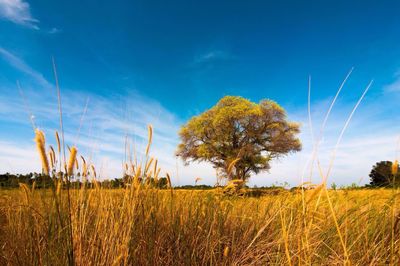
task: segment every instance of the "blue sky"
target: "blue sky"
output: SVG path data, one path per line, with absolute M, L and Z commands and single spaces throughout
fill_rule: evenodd
M 264 185 L 286 181 L 294 185 L 299 183 L 312 147 L 307 116 L 307 76 L 312 75 L 312 111 L 316 133 L 324 113 L 349 69 L 354 69 L 340 96 L 329 121 L 320 149 L 321 164 L 326 166 L 333 146 L 348 114 L 369 81 L 373 79 L 374 83 L 354 117 L 340 147 L 330 181 L 342 184 L 355 182 L 365 183 L 372 164 L 381 160 L 395 159 L 399 127 L 397 122 L 400 93 L 400 18 L 398 14 L 400 4 L 395 1 L 245 1 L 46 1 L 0 0 L 0 171 L 20 172 L 41 170 L 33 146 L 33 134 L 22 98 L 16 88 L 16 79 L 20 82 L 29 107 L 34 115 L 36 124 L 47 133 L 50 143 L 57 126 L 57 110 L 51 60 L 54 55 L 57 65 L 65 109 L 67 143 L 78 143 L 82 155 L 89 152 L 105 177 L 120 174 L 124 136 L 127 132 L 139 149 L 146 136 L 146 124 L 151 123 L 155 128 L 154 156 L 159 157 L 165 170 L 173 173 L 175 184 L 191 183 L 200 175 L 206 184 L 215 182 L 214 171 L 206 164 L 185 167 L 172 156 L 178 140 L 177 133 L 179 126 L 192 116 L 209 108 L 225 95 L 240 95 L 255 101 L 265 98 L 276 100 L 288 111 L 289 119 L 302 122 L 303 151 L 274 163 L 271 172 L 252 177 L 251 184 Z M 82 112 L 88 99 L 88 111 L 79 138 L 76 134 Z

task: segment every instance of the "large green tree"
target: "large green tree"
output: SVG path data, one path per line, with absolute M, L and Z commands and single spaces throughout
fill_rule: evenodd
M 399 186 L 400 184 L 400 173 L 398 164 L 392 165 L 394 164 L 390 161 L 382 161 L 378 162 L 373 166 L 371 171 L 369 175 L 370 179 L 370 182 L 371 186 L 382 187 L 386 187 L 396 185 L 394 186 Z
M 225 96 L 215 106 L 201 114 L 190 119 L 181 129 L 179 133 L 181 140 L 176 154 L 182 158 L 187 164 L 193 161 L 199 162 L 203 161 L 210 162 L 215 168 L 220 170 L 229 178 L 247 180 L 251 174 L 269 170 L 271 160 L 281 157 L 289 153 L 301 150 L 301 143 L 297 136 L 299 132 L 299 124 L 287 121 L 285 110 L 275 102 L 270 100 L 262 100 L 258 104 L 238 96 Z

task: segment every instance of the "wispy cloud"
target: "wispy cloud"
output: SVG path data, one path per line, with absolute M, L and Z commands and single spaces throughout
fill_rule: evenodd
M 122 164 L 124 157 L 125 135 L 129 136 L 131 148 L 136 147 L 138 159 L 142 158 L 147 141 L 147 124 L 154 125 L 154 135 L 151 156 L 158 158 L 163 171 L 170 173 L 175 184 L 193 184 L 196 177 L 201 177 L 204 183 L 212 185 L 216 182 L 214 169 L 208 163 L 194 164 L 185 167 L 173 154 L 179 141 L 177 132 L 182 121 L 156 101 L 136 93 L 127 94 L 124 101 L 119 97 L 104 98 L 93 94 L 86 94 L 82 92 L 63 91 L 63 101 L 67 145 L 77 144 L 80 153 L 87 157 L 91 157 L 103 178 L 117 177 L 122 175 Z M 393 160 L 395 156 L 395 145 L 400 128 L 387 120 L 379 121 L 374 115 L 375 106 L 380 102 L 375 100 L 363 102 L 362 108 L 357 111 L 339 149 L 329 183 L 335 182 L 336 184 L 367 183 L 372 165 L 381 160 Z M 271 172 L 251 177 L 251 185 L 269 185 L 276 182 L 288 182 L 292 185 L 299 185 L 304 167 L 312 151 L 312 144 L 307 119 L 306 109 L 289 110 L 289 119 L 302 122 L 301 139 L 303 143 L 303 151 L 286 157 L 272 163 Z M 0 166 L 0 171 L 39 171 L 40 165 L 37 160 L 32 159 L 35 154 L 33 143 L 4 137 L 0 133 L 0 158 L 7 159 L 6 164 Z M 27 94 L 32 111 L 37 118 L 37 124 L 46 132 L 48 144 L 55 144 L 54 133 L 57 128 L 57 103 L 53 99 L 47 98 L 38 92 L 32 91 Z M 320 165 L 325 172 L 327 169 L 337 137 L 353 104 L 339 101 L 328 123 L 319 152 Z M 0 110 L 0 121 L 4 124 L 11 123 L 24 125 L 28 128 L 28 117 L 24 112 L 23 103 L 11 99 L 14 95 L 2 95 L 0 99 L 2 106 Z M 313 120 L 316 132 L 329 102 L 324 100 L 313 104 Z M 87 97 L 91 99 L 78 142 L 76 136 L 81 114 Z M 316 184 L 322 180 L 315 168 L 310 180 Z M 32 139 L 34 133 L 28 134 L 27 140 Z M 311 170 L 307 169 L 306 182 Z
M 49 34 L 55 34 L 61 32 L 61 30 L 55 27 L 52 28 L 46 32 Z
M 30 7 L 29 3 L 22 0 L 0 0 L 0 18 L 11 21 L 11 22 L 33 29 L 38 30 L 40 29 L 38 25 L 39 20 L 35 19 L 31 14 Z
M 120 101 L 121 97 L 111 98 L 105 98 L 98 96 L 70 90 L 62 90 L 65 132 L 66 141 L 71 145 L 77 143 L 81 153 L 93 158 L 103 168 L 103 176 L 119 177 L 121 173 L 121 164 L 124 157 L 124 140 L 126 135 L 130 135 L 130 142 L 138 151 L 143 150 L 146 144 L 147 132 L 147 124 L 153 124 L 155 129 L 153 154 L 160 158 L 160 165 L 165 165 L 165 170 L 174 171 L 176 163 L 174 153 L 177 140 L 176 133 L 180 123 L 176 121 L 175 116 L 155 101 L 138 94 L 124 95 L 127 101 Z M 32 78 L 24 90 L 26 104 L 15 90 L 9 90 L 6 86 L 0 89 L 8 92 L 0 94 L 0 114 L 1 128 L 9 128 L 9 124 L 17 127 L 19 137 L 7 135 L 7 132 L 0 133 L 0 158 L 7 158 L 7 164 L 0 166 L 0 171 L 10 171 L 25 172 L 28 167 L 30 171 L 38 171 L 31 160 L 31 152 L 23 153 L 16 151 L 22 151 L 29 146 L 24 140 L 32 138 L 29 128 L 29 119 L 25 110 L 29 109 L 35 117 L 35 123 L 51 137 L 47 140 L 52 141 L 53 132 L 58 129 L 57 119 L 58 115 L 55 93 L 49 95 L 49 90 L 32 89 L 38 83 L 46 87 L 53 86 L 45 79 L 41 73 L 35 70 L 22 59 L 4 48 L 0 47 L 0 56 L 13 68 Z M 78 142 L 77 133 L 83 108 L 87 98 L 90 98 L 90 104 Z M 26 159 L 27 163 L 20 163 Z M 119 109 L 114 106 L 121 106 Z
M 237 58 L 227 51 L 219 50 L 213 50 L 196 56 L 194 59 L 193 63 L 196 65 L 201 64 L 205 64 L 213 62 L 222 61 L 228 61 L 236 59 Z
M 5 49 L 0 46 L 0 57 L 17 70 L 27 75 L 40 85 L 49 88 L 52 86 L 44 77 L 43 74 L 42 74 L 31 67 L 22 59 L 9 51 Z
M 178 119 L 158 102 L 136 93 L 132 93 L 126 96 L 124 101 L 119 97 L 104 98 L 96 95 L 70 91 L 62 91 L 65 134 L 66 143 L 70 145 L 77 144 L 80 153 L 94 162 L 102 178 L 113 178 L 122 176 L 122 165 L 125 155 L 125 139 L 128 135 L 131 152 L 135 148 L 138 160 L 142 159 L 147 142 L 147 125 L 152 124 L 154 128 L 153 143 L 151 150 L 151 155 L 159 159 L 159 164 L 162 169 L 162 174 L 169 172 L 173 177 L 174 184 L 189 183 L 199 175 L 206 175 L 212 179 L 212 167 L 202 165 L 198 168 L 194 165 L 190 167 L 184 167 L 174 154 L 178 141 L 177 132 L 182 121 Z M 33 141 L 29 142 L 18 139 L 14 136 L 4 136 L 0 131 L 0 158 L 7 158 L 7 163 L 0 166 L 0 172 L 9 171 L 23 172 L 30 171 L 39 171 L 40 165 L 36 160 L 32 161 L 32 154 L 35 154 Z M 48 144 L 54 144 L 54 131 L 58 130 L 57 117 L 57 102 L 49 95 L 44 95 L 37 91 L 25 91 L 32 112 L 36 118 L 36 124 L 46 133 Z M 3 125 L 12 124 L 18 127 L 27 140 L 32 139 L 34 133 L 29 131 L 29 120 L 22 100 L 15 100 L 15 95 L 10 94 L 0 96 L 0 120 Z M 77 133 L 81 116 L 87 96 L 91 99 L 78 140 Z M 21 153 L 25 150 L 33 149 L 25 153 Z M 27 159 L 27 164 L 20 163 Z M 209 184 L 216 180 L 209 179 Z M 184 181 L 179 177 L 185 176 Z M 115 106 L 122 106 L 116 109 Z
M 385 86 L 383 89 L 386 92 L 400 92 L 400 74 L 398 71 L 394 76 L 395 78 L 393 82 Z
M 204 183 L 212 185 L 216 181 L 214 169 L 207 163 L 193 164 L 187 167 L 173 155 L 179 141 L 177 131 L 183 122 L 159 102 L 136 92 L 125 92 L 121 95 L 117 95 L 105 97 L 80 91 L 67 90 L 62 88 L 65 134 L 66 143 L 70 145 L 77 144 L 80 153 L 93 161 L 103 178 L 112 178 L 122 176 L 122 164 L 125 154 L 125 138 L 128 134 L 131 151 L 135 147 L 139 160 L 143 155 L 147 141 L 147 124 L 153 124 L 154 134 L 151 156 L 158 158 L 163 171 L 170 173 L 175 184 L 194 184 L 195 177 L 201 177 Z M 384 95 L 377 97 L 367 97 L 355 114 L 339 148 L 333 170 L 328 182 L 337 184 L 366 183 L 372 166 L 378 161 L 395 159 L 396 143 L 400 130 L 400 126 L 393 122 L 393 117 L 397 117 L 396 101 L 391 95 Z M 40 165 L 35 156 L 33 141 L 33 133 L 29 128 L 29 121 L 23 102 L 16 93 L 0 94 L 0 128 L 5 130 L 0 130 L 0 161 L 6 163 L 0 165 L 0 172 L 10 171 L 21 172 L 40 171 Z M 288 182 L 292 185 L 299 185 L 304 167 L 312 151 L 313 144 L 310 137 L 310 130 L 307 119 L 307 106 L 300 106 L 295 109 L 288 109 L 289 119 L 302 122 L 302 132 L 300 137 L 303 143 L 303 151 L 288 156 L 272 163 L 271 172 L 251 177 L 251 185 L 269 185 L 275 182 Z M 55 144 L 54 131 L 58 129 L 58 120 L 57 103 L 54 95 L 34 90 L 25 91 L 31 111 L 35 115 L 37 125 L 45 131 L 48 144 Z M 320 166 L 326 171 L 332 154 L 332 150 L 342 127 L 355 102 L 345 102 L 346 97 L 339 97 L 337 104 L 334 108 L 325 131 L 319 152 Z M 23 61 L 7 51 L 0 49 L 0 55 L 15 68 L 34 77 L 40 81 L 43 77 Z M 318 128 L 329 105 L 329 99 L 325 99 L 312 104 L 314 131 L 318 132 Z M 84 120 L 79 139 L 77 133 L 82 112 L 87 98 L 90 98 L 88 111 Z M 322 181 L 315 167 L 310 179 L 315 183 Z M 361 92 L 362 86 L 358 88 L 344 88 L 342 94 Z M 9 133 L 8 125 L 12 125 L 17 134 Z M 306 181 L 310 176 L 310 169 L 307 169 Z M 388 103 L 382 106 L 382 102 Z

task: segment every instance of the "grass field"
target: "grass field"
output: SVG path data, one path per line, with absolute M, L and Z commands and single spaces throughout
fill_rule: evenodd
M 0 190 L 0 265 L 64 265 L 70 263 L 81 265 L 268 265 L 272 264 L 303 265 L 328 265 L 343 264 L 366 265 L 400 264 L 399 245 L 400 235 L 398 190 L 326 190 L 322 188 L 301 192 L 280 191 L 257 198 L 249 197 L 226 197 L 218 189 L 209 191 L 159 190 L 138 186 L 122 189 L 71 189 L 71 232 L 68 226 L 68 202 L 65 190 L 44 190 L 36 190 L 23 185 L 20 190 Z
M 326 184 L 340 141 L 355 110 L 369 88 L 370 83 L 350 114 L 340 134 L 326 174 L 319 168 L 321 185 L 309 187 L 304 183 L 296 190 L 265 190 L 261 197 L 250 197 L 243 185 L 245 180 L 232 180 L 227 186 L 208 190 L 176 190 L 172 187 L 170 177 L 166 173 L 167 189 L 156 188 L 161 176 L 157 160 L 149 154 L 153 134 L 152 127 L 148 126 L 148 142 L 142 160 L 132 159 L 125 146 L 124 177 L 123 188 L 109 189 L 102 187 L 98 181 L 95 166 L 80 154 L 75 146 L 68 147 L 70 156 L 66 156 L 66 146 L 64 142 L 61 105 L 59 101 L 61 138 L 56 131 L 56 150 L 51 146 L 47 149 L 44 132 L 34 126 L 37 150 L 42 166 L 42 173 L 51 180 L 51 187 L 47 189 L 35 189 L 35 183 L 31 186 L 21 183 L 19 189 L 0 190 L 0 265 L 389 265 L 400 265 L 400 204 L 397 198 L 400 194 L 398 189 L 357 189 L 328 190 Z M 226 177 L 231 177 L 232 170 L 240 159 L 240 155 L 226 166 Z M 311 158 L 311 166 L 317 160 L 320 167 L 317 154 L 320 137 L 316 142 Z M 71 181 L 79 177 L 83 184 L 82 188 L 71 188 Z M 337 94 L 332 103 L 321 128 L 321 135 Z M 397 160 L 392 169 L 393 176 L 397 174 L 398 166 Z

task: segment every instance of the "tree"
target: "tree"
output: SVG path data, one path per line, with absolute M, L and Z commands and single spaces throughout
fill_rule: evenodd
M 199 162 L 204 161 L 209 162 L 229 179 L 239 179 L 246 181 L 252 174 L 270 170 L 270 161 L 283 156 L 289 153 L 301 150 L 301 144 L 296 135 L 300 132 L 299 124 L 287 121 L 286 112 L 276 102 L 269 100 L 263 100 L 258 104 L 237 96 L 225 96 L 215 106 L 201 114 L 190 119 L 181 129 L 179 133 L 181 140 L 176 153 L 187 164 L 193 161 Z
M 386 187 L 394 185 L 399 185 L 400 183 L 400 177 L 399 168 L 398 164 L 392 165 L 394 164 L 390 161 L 380 161 L 382 162 L 377 162 L 373 167 L 369 175 L 370 179 L 370 182 L 371 186 L 382 187 Z M 396 178 L 393 180 L 394 176 Z M 395 181 L 395 184 L 392 182 Z

